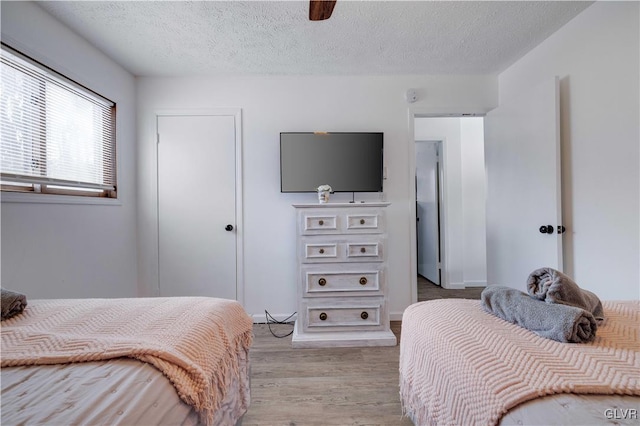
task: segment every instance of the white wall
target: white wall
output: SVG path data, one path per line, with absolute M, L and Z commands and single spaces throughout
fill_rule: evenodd
M 120 203 L 116 205 L 83 205 L 7 202 L 11 197 L 3 194 L 1 207 L 1 275 L 3 287 L 25 292 L 29 298 L 114 297 L 131 297 L 137 294 L 136 234 L 135 129 L 135 80 L 130 74 L 31 2 L 1 2 L 1 27 L 2 41 L 117 103 L 118 190 Z
M 415 120 L 415 140 L 442 140 L 443 149 L 445 206 L 444 207 L 444 228 L 440 231 L 444 234 L 445 242 L 444 261 L 446 265 L 445 288 L 463 288 L 467 286 L 481 286 L 486 284 L 485 191 L 483 118 L 445 118 L 419 117 Z
M 639 80 L 640 31 L 639 26 L 640 6 L 639 2 L 596 2 L 499 76 L 500 98 L 507 98 L 523 88 L 532 86 L 542 79 L 556 75 L 560 77 L 563 214 L 567 232 L 564 239 L 565 270 L 584 288 L 590 289 L 604 299 L 638 299 L 640 295 L 640 152 L 640 87 Z
M 154 112 L 160 109 L 242 107 L 243 130 L 244 206 L 244 281 L 245 307 L 249 313 L 263 318 L 265 308 L 273 315 L 288 315 L 296 310 L 296 275 L 295 218 L 292 203 L 317 202 L 317 194 L 281 194 L 279 187 L 279 133 L 283 131 L 383 131 L 385 139 L 385 163 L 388 177 L 384 184 L 384 197 L 392 204 L 388 209 L 388 241 L 390 304 L 391 317 L 399 320 L 403 310 L 412 301 L 410 258 L 410 219 L 409 149 L 413 150 L 413 142 L 409 134 L 409 106 L 403 98 L 407 88 L 418 88 L 421 99 L 417 106 L 487 108 L 497 104 L 496 77 L 353 76 L 288 76 L 256 76 L 246 77 L 164 79 L 138 78 L 139 170 L 139 257 L 140 289 L 142 294 L 154 294 L 157 287 L 156 226 L 155 133 Z M 331 200 L 350 199 L 350 194 L 333 194 Z
M 486 179 L 484 157 L 484 119 L 479 117 L 460 118 L 462 189 L 463 238 L 463 281 L 466 286 L 487 286 L 486 238 Z

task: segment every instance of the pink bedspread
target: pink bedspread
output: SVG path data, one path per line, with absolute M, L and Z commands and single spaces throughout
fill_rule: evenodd
M 225 397 L 227 386 L 238 373 L 238 352 L 249 348 L 252 341 L 252 320 L 238 302 L 224 299 L 197 297 L 182 298 L 164 298 L 31 300 L 23 313 L 1 323 L 2 367 L 26 365 L 56 364 L 105 360 L 121 357 L 134 358 L 153 365 L 171 380 L 182 400 L 196 409 L 207 424 L 212 422 L 213 414 Z
M 400 388 L 404 411 L 417 425 L 440 424 L 496 424 L 509 409 L 521 403 L 541 396 L 562 393 L 640 395 L 640 301 L 604 302 L 606 321 L 598 330 L 596 340 L 587 344 L 561 343 L 540 337 L 529 331 L 485 312 L 476 300 L 445 299 L 414 304 L 406 309 L 403 316 L 400 350 Z

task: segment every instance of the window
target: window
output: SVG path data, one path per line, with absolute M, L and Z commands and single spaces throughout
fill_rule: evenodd
M 0 107 L 0 166 L 2 191 L 12 191 L 116 198 L 115 115 L 115 104 L 44 66 L 17 52 L 3 44 L 1 52 Z

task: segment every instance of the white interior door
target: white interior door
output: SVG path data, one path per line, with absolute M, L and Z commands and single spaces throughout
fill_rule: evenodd
M 157 123 L 158 139 L 158 204 L 159 294 L 163 296 L 205 296 L 237 299 L 236 278 L 236 171 L 235 146 L 236 142 L 235 119 L 234 115 L 159 115 Z M 229 224 L 233 229 L 227 230 Z
M 485 159 L 487 178 L 487 270 L 488 284 L 504 285 L 526 291 L 526 280 L 530 272 L 537 268 L 548 266 L 562 271 L 562 235 L 556 231 L 561 223 L 560 141 L 559 132 L 559 101 L 558 78 L 542 82 L 516 98 L 501 102 L 499 107 L 487 114 L 485 121 Z M 552 233 L 541 233 L 540 226 L 552 225 Z

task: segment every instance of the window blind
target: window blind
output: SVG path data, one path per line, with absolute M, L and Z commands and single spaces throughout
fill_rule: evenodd
M 1 53 L 0 116 L 0 169 L 3 186 L 9 184 L 30 184 L 39 191 L 42 187 L 93 190 L 88 193 L 104 191 L 107 196 L 112 196 L 116 188 L 115 133 L 115 104 L 100 96 L 3 45 Z

